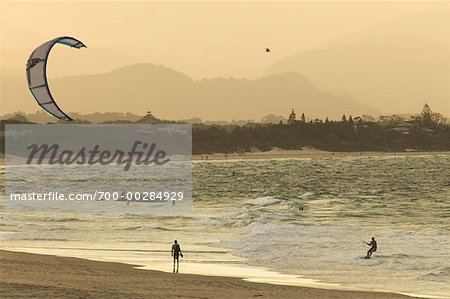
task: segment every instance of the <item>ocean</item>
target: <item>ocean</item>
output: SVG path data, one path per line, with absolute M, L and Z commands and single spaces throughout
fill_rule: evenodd
M 344 157 L 309 159 L 194 161 L 192 166 L 193 202 L 191 211 L 179 209 L 175 206 L 170 211 L 154 213 L 141 209 L 143 203 L 105 202 L 89 202 L 89 209 L 66 211 L 59 210 L 57 205 L 48 210 L 10 209 L 4 204 L 1 210 L 0 229 L 0 249 L 79 257 L 97 260 L 131 263 L 145 268 L 166 271 L 172 271 L 170 250 L 173 239 L 178 240 L 184 253 L 179 272 L 242 277 L 254 281 L 344 289 L 354 289 L 395 292 L 441 298 L 450 298 L 450 155 L 404 156 L 398 155 L 374 157 Z M 82 167 L 90 167 L 89 173 L 95 175 L 95 185 L 113 179 L 93 166 L 82 166 L 74 169 L 74 182 L 86 173 Z M 370 259 L 363 259 L 369 247 L 363 243 L 373 237 L 378 241 L 378 249 Z M 144 184 L 153 177 L 144 176 L 129 179 L 137 184 Z M 17 179 L 27 183 L 27 167 L 17 166 L 23 175 Z M 0 172 L 4 176 L 5 168 Z

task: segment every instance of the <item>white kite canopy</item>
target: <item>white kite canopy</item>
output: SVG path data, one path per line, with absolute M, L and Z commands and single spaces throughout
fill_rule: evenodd
M 31 54 L 26 66 L 26 71 L 29 88 L 35 99 L 40 106 L 49 113 L 59 119 L 70 121 L 73 119 L 62 111 L 56 103 L 51 94 L 48 84 L 46 72 L 47 61 L 50 52 L 54 45 L 58 43 L 79 49 L 86 46 L 80 41 L 72 37 L 59 37 L 51 40 L 37 47 Z

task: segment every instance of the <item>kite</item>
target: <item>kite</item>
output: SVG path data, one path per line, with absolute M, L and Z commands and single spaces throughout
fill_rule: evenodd
M 73 119 L 61 110 L 55 101 L 49 89 L 46 71 L 48 57 L 51 50 L 55 44 L 60 44 L 69 46 L 73 48 L 79 49 L 86 46 L 80 41 L 72 37 L 65 36 L 53 39 L 39 46 L 31 53 L 26 66 L 26 71 L 28 86 L 37 103 L 45 110 L 56 118 L 68 121 L 72 121 Z

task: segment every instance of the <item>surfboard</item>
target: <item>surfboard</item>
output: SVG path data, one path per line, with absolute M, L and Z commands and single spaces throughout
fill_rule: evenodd
M 365 257 L 362 257 L 362 259 L 369 259 L 371 258 L 367 256 L 363 256 Z

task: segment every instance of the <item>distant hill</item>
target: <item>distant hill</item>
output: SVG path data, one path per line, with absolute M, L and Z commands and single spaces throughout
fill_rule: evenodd
M 370 105 L 386 113 L 406 113 L 420 109 L 424 102 L 428 102 L 440 112 L 450 116 L 450 91 L 449 87 L 450 77 L 450 11 L 434 11 L 432 12 L 405 16 L 394 20 L 366 28 L 349 35 L 342 36 L 326 44 L 322 48 L 300 53 L 296 55 L 284 58 L 273 64 L 267 74 L 277 74 L 292 71 L 302 73 L 312 81 L 316 87 L 325 90 L 338 94 L 348 94 L 356 98 L 361 102 Z
M 342 114 L 377 114 L 377 111 L 348 97 L 337 96 L 315 88 L 307 78 L 297 72 L 288 72 L 252 80 L 243 79 L 223 78 L 207 79 L 196 81 L 185 75 L 172 69 L 151 64 L 135 64 L 101 75 L 86 75 L 51 79 L 50 83 L 53 95 L 61 107 L 70 114 L 73 110 L 83 114 L 106 111 L 129 112 L 143 116 L 149 109 L 163 119 L 188 119 L 194 116 L 207 120 L 260 119 L 268 114 L 288 115 L 293 108 L 312 117 L 320 117 L 340 118 Z M 36 110 L 37 106 L 27 88 L 25 78 L 9 76 L 0 76 L 0 96 L 2 100 L 2 111 L 7 112 L 16 111 L 19 106 L 24 111 Z
M 130 113 L 125 113 L 109 112 L 101 113 L 95 112 L 97 113 L 83 114 L 75 113 L 71 113 L 71 115 L 75 120 L 79 120 L 86 121 L 92 123 L 99 123 L 119 121 L 135 122 L 141 119 L 142 116 Z M 1 115 L 1 119 L 8 119 L 18 114 L 23 116 L 27 119 L 32 122 L 41 123 L 56 122 L 57 120 L 53 116 L 42 110 L 34 113 L 28 114 L 21 112 Z
M 337 47 L 354 43 L 364 40 L 380 38 L 390 36 L 400 36 L 405 35 L 429 39 L 435 42 L 448 43 L 450 28 L 450 10 L 435 10 L 426 12 L 405 15 L 380 23 L 365 27 L 349 34 L 342 35 L 322 45 L 322 48 L 326 48 Z
M 276 124 L 281 123 L 279 122 L 286 123 L 287 122 L 287 118 L 282 116 L 277 116 L 273 114 L 271 114 L 266 116 L 261 119 L 261 123 L 265 123 L 270 124 L 268 123 Z

